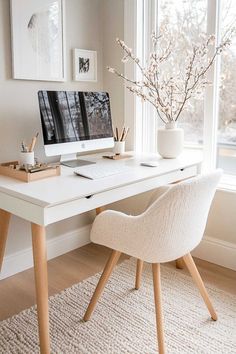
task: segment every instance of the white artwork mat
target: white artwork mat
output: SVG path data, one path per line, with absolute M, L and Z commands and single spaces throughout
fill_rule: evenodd
M 94 51 L 79 49 L 74 49 L 73 55 L 74 69 L 74 80 L 77 81 L 97 81 L 97 53 L 98 52 Z
M 64 56 L 63 33 L 63 0 L 11 0 L 11 16 L 12 38 L 13 75 L 14 79 L 44 80 L 51 81 L 64 81 Z

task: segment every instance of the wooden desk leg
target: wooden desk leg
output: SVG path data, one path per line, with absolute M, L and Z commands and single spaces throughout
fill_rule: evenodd
M 8 212 L 1 209 L 0 210 L 0 273 L 1 271 L 2 265 L 4 256 L 7 238 L 9 225 L 10 219 L 11 214 Z
M 176 260 L 176 268 L 179 269 L 183 269 L 184 267 L 184 262 L 183 258 L 180 258 Z
M 49 326 L 48 298 L 48 281 L 47 266 L 46 243 L 46 235 L 45 228 L 39 225 L 31 223 L 32 233 L 32 241 L 33 249 L 34 267 L 35 279 L 36 295 L 38 322 L 39 331 L 40 351 L 41 354 L 50 354 Z

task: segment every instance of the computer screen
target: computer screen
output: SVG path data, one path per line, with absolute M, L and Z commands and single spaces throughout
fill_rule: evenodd
M 50 91 L 39 91 L 38 95 L 39 99 L 40 110 L 42 126 L 43 130 L 44 144 L 52 144 L 79 141 L 80 140 L 85 140 L 98 139 L 112 137 L 112 127 L 110 106 L 110 102 L 108 93 L 102 92 Z
M 45 151 L 47 156 L 63 155 L 85 151 L 110 147 L 114 145 L 113 137 L 110 102 L 109 95 L 107 92 L 89 92 L 67 91 L 39 91 L 38 96 L 39 104 Z

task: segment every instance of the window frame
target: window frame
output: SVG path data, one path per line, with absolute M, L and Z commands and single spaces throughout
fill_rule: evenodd
M 150 38 L 152 30 L 158 26 L 158 10 L 159 0 L 125 0 L 125 33 L 124 31 L 125 42 L 132 47 L 142 61 L 146 61 L 150 45 Z M 186 147 L 202 149 L 204 158 L 203 165 L 203 171 L 206 172 L 216 168 L 217 162 L 217 134 L 218 122 L 219 100 L 220 55 L 218 57 L 208 73 L 208 80 L 212 82 L 212 85 L 206 88 L 204 100 L 204 112 L 203 145 L 199 146 L 186 143 Z M 156 140 L 157 122 L 154 110 L 150 105 L 144 104 L 125 89 L 125 123 L 132 128 L 133 134 L 130 141 L 130 147 L 137 152 L 147 152 L 152 153 L 156 151 Z M 214 34 L 216 38 L 216 44 L 220 42 L 220 16 L 221 0 L 207 0 L 207 34 Z M 138 76 L 137 68 L 133 65 L 129 64 L 125 64 L 125 74 L 130 74 L 134 77 Z M 235 177 L 235 186 L 236 184 L 236 175 Z

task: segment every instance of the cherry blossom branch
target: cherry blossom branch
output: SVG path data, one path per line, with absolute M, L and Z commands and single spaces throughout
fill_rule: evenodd
M 130 60 L 137 65 L 142 77 L 139 81 L 128 77 L 111 67 L 107 67 L 109 71 L 132 85 L 127 87 L 128 90 L 139 97 L 144 101 L 148 102 L 155 107 L 158 117 L 165 123 L 178 120 L 183 110 L 188 108 L 187 103 L 191 97 L 197 99 L 201 98 L 205 88 L 209 83 L 206 79 L 206 74 L 215 61 L 216 57 L 222 53 L 230 44 L 230 37 L 223 40 L 214 50 L 212 55 L 208 60 L 208 50 L 214 46 L 215 38 L 213 35 L 207 37 L 203 34 L 199 36 L 201 43 L 190 45 L 186 38 L 187 48 L 191 47 L 191 51 L 188 49 L 187 60 L 180 63 L 178 70 L 176 70 L 175 55 L 180 55 L 175 53 L 174 49 L 178 49 L 178 46 L 181 41 L 178 37 L 178 42 L 175 41 L 172 33 L 163 28 L 163 34 L 158 36 L 152 33 L 152 41 L 153 49 L 150 54 L 149 59 L 145 67 L 141 65 L 139 58 L 136 57 L 131 49 L 121 40 L 117 38 L 117 42 L 125 53 L 121 61 L 125 63 Z M 185 35 L 181 33 L 181 38 Z

